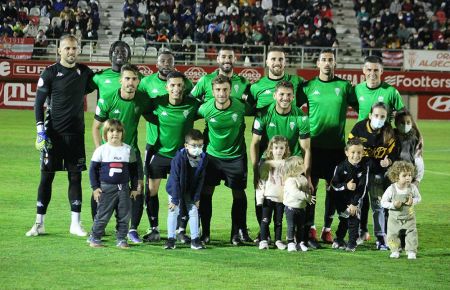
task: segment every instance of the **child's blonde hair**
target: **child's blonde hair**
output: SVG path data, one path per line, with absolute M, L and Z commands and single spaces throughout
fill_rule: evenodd
M 285 180 L 290 177 L 297 177 L 300 175 L 305 173 L 305 168 L 303 158 L 298 156 L 292 156 L 288 158 L 287 158 L 284 165 L 284 178 Z
M 121 121 L 117 119 L 109 119 L 104 123 L 103 130 L 103 139 L 106 141 L 108 141 L 107 136 L 107 132 L 110 131 L 116 130 L 120 132 L 122 132 L 122 137 L 121 141 L 123 142 L 125 134 L 124 126 L 123 125 Z
M 289 157 L 290 155 L 289 141 L 288 140 L 286 137 L 280 135 L 276 135 L 272 137 L 272 138 L 269 142 L 266 152 L 266 160 L 272 160 L 274 159 L 273 152 L 273 148 L 274 144 L 285 143 L 285 151 L 283 156 L 282 159 L 285 159 Z
M 401 172 L 410 172 L 412 176 L 415 176 L 416 172 L 415 166 L 411 163 L 406 161 L 395 161 L 392 166 L 388 169 L 387 174 L 390 181 L 394 183 L 398 181 L 399 180 L 399 176 Z

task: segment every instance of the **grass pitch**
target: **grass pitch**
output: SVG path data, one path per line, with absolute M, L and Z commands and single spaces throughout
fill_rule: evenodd
M 450 235 L 449 223 L 450 219 L 450 121 L 423 121 L 419 123 L 425 142 L 425 176 L 421 186 L 422 202 L 416 207 L 419 238 L 418 260 L 410 261 L 403 255 L 397 260 L 388 259 L 389 253 L 374 250 L 373 240 L 358 248 L 355 254 L 334 250 L 327 244 L 323 250 L 292 253 L 277 250 L 259 251 L 256 246 L 234 247 L 229 245 L 231 194 L 223 185 L 217 188 L 213 199 L 212 242 L 205 251 L 194 251 L 186 246 L 178 245 L 176 250 L 168 251 L 163 249 L 163 243 L 135 245 L 127 251 L 115 248 L 114 220 L 107 227 L 106 249 L 91 249 L 84 238 L 69 236 L 70 209 L 67 199 L 67 174 L 62 172 L 56 174 L 52 198 L 46 219 L 47 235 L 31 238 L 24 236 L 35 220 L 36 191 L 39 180 L 39 154 L 34 148 L 35 135 L 34 116 L 33 111 L 0 110 L 0 226 L 0 289 L 31 288 L 57 288 L 135 289 L 139 288 L 162 289 L 299 289 L 303 288 L 316 289 L 450 289 L 450 253 L 447 239 Z M 84 203 L 82 217 L 86 229 L 91 228 L 90 207 L 90 189 L 87 172 L 83 172 Z M 167 196 L 163 183 L 160 192 L 160 226 L 164 238 L 166 233 L 166 208 Z M 258 232 L 254 215 L 252 190 L 247 190 L 248 200 L 248 224 L 253 236 Z M 92 114 L 88 113 L 86 117 L 86 147 L 88 160 L 92 156 L 93 146 L 91 135 Z M 319 190 L 316 223 L 318 230 L 322 227 L 324 188 L 322 183 Z M 144 122 L 140 122 L 140 149 L 144 149 L 145 135 Z M 144 234 L 148 226 L 145 212 L 139 229 L 140 235 Z M 252 118 L 247 118 L 247 146 L 250 142 Z M 248 181 L 252 181 L 252 173 L 250 169 Z M 349 120 L 347 130 L 355 121 Z M 333 230 L 337 224 L 335 220 Z

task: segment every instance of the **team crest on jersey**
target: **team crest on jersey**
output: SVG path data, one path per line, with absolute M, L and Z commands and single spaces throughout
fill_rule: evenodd
M 359 97 L 359 101 L 364 101 L 364 96 L 360 96 L 362 97 Z
M 384 100 L 384 96 L 379 96 L 378 99 L 379 102 L 383 102 Z
M 235 92 L 238 92 L 239 90 L 239 85 L 237 84 L 235 84 L 234 87 Z
M 164 111 L 160 114 L 163 116 L 168 116 L 168 113 L 165 111 Z
M 341 90 L 339 89 L 341 88 L 335 88 L 336 97 L 337 96 L 339 96 Z
M 295 126 L 295 122 L 290 122 L 289 125 L 291 130 L 293 130 Z
M 211 118 L 210 121 L 212 123 L 213 123 L 217 122 L 215 118 Z
M 158 89 L 154 88 L 152 91 L 152 93 L 158 93 Z
M 81 73 L 80 69 L 78 69 L 76 70 L 78 75 L 81 75 Z
M 232 118 L 234 122 L 236 122 L 238 117 L 238 115 L 239 114 L 236 113 L 232 114 Z
M 100 107 L 98 106 L 96 106 L 96 115 L 100 115 L 101 111 Z
M 302 119 L 302 121 L 305 121 L 309 118 L 307 116 L 303 116 Z
M 187 109 L 183 111 L 183 115 L 186 119 L 187 118 L 190 112 L 190 109 Z
M 270 122 L 269 125 L 269 127 L 276 127 L 276 125 L 274 123 Z

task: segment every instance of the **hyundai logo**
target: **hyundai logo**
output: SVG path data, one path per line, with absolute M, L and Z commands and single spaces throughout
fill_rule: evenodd
M 428 107 L 433 110 L 439 112 L 450 112 L 450 96 L 434 96 L 428 100 L 427 103 Z

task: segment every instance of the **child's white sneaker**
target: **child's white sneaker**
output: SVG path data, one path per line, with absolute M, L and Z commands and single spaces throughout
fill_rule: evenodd
M 308 251 L 308 247 L 306 246 L 304 242 L 300 242 L 302 243 L 299 243 L 298 247 L 301 251 L 305 252 Z
M 294 243 L 288 243 L 287 248 L 288 252 L 292 252 L 297 251 L 296 244 Z
M 397 250 L 396 252 L 392 252 L 390 255 L 390 258 L 397 259 L 400 257 L 400 254 Z
M 70 234 L 76 235 L 82 237 L 83 237 L 87 236 L 87 232 L 82 228 L 81 223 L 72 223 L 70 227 Z
M 30 237 L 32 236 L 36 236 L 40 235 L 45 234 L 45 229 L 44 224 L 35 223 L 31 229 L 26 233 L 26 236 Z
M 409 259 L 416 259 L 416 253 L 414 252 L 408 252 L 407 257 Z
M 280 250 L 285 250 L 287 246 L 280 240 L 277 240 L 275 243 L 276 247 Z
M 262 250 L 270 248 L 269 247 L 268 242 L 267 240 L 263 240 L 261 241 L 260 241 L 259 245 L 259 249 Z

